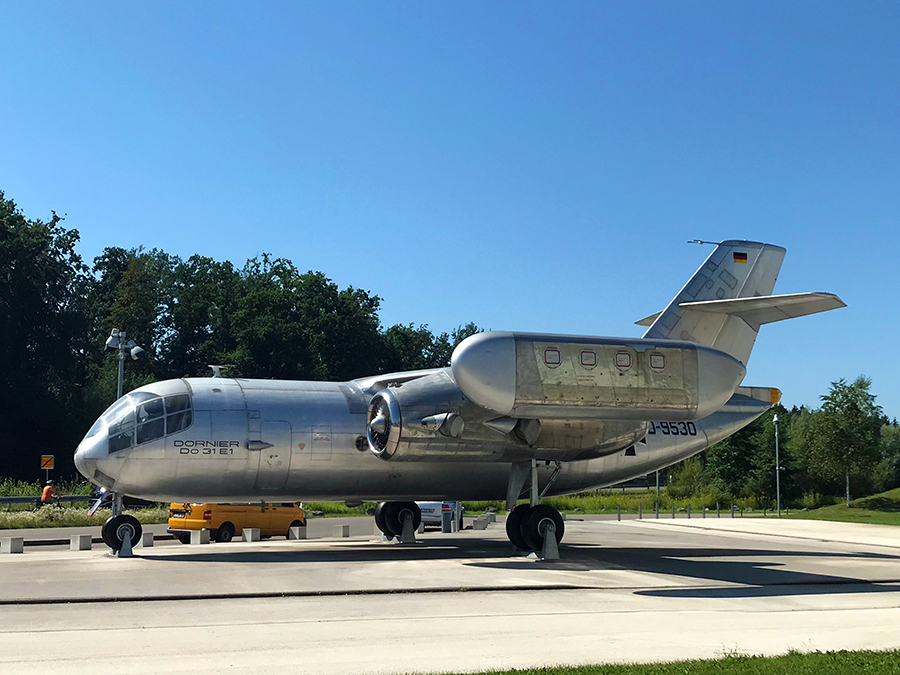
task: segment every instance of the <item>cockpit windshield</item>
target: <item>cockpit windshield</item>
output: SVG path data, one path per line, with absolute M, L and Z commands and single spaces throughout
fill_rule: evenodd
M 90 429 L 86 437 L 96 436 L 106 425 L 109 435 L 109 453 L 111 454 L 136 445 L 140 445 L 188 428 L 192 422 L 190 394 L 178 394 L 163 397 L 146 391 L 138 391 L 124 396 L 111 406 Z

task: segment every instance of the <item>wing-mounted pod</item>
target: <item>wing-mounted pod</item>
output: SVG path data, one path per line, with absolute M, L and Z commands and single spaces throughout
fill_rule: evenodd
M 743 364 L 725 352 L 692 342 L 496 332 L 485 332 L 467 338 L 454 349 L 451 364 L 452 376 L 464 394 L 480 406 L 501 416 L 513 418 L 688 421 L 702 418 L 721 408 L 730 398 L 746 374 Z
M 390 459 L 396 451 L 399 442 L 402 425 L 402 420 L 399 403 L 394 395 L 388 388 L 374 395 L 368 407 L 367 424 L 367 437 L 370 450 L 377 456 L 384 459 Z
M 444 437 L 458 439 L 465 429 L 465 422 L 458 412 L 445 412 L 427 415 L 418 419 L 404 421 L 399 400 L 389 388 L 377 393 L 372 399 L 368 407 L 367 437 L 370 450 L 377 456 L 383 459 L 391 459 L 397 451 L 404 432 L 404 422 L 414 433 L 429 435 L 439 434 Z

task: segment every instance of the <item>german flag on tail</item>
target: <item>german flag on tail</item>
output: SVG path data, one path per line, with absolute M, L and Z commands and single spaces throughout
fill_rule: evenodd
M 748 257 L 747 253 L 735 252 L 733 254 L 733 259 L 734 263 L 741 263 L 748 264 Z

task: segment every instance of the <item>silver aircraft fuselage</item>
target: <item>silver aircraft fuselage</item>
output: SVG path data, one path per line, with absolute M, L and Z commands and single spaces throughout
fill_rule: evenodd
M 89 479 L 118 493 L 159 501 L 226 502 L 317 500 L 484 500 L 505 498 L 511 463 L 536 458 L 541 490 L 559 467 L 559 472 L 547 495 L 564 494 L 612 484 L 673 464 L 697 453 L 748 424 L 772 405 L 770 390 L 740 389 L 720 410 L 699 420 L 674 422 L 565 420 L 545 424 L 537 441 L 529 446 L 500 425 L 489 426 L 491 414 L 466 400 L 454 382 L 449 368 L 341 383 L 212 378 L 170 380 L 141 387 L 118 400 L 97 422 L 76 450 L 75 465 Z M 451 406 L 467 420 L 459 439 L 423 430 L 416 461 L 388 461 L 372 453 L 367 437 L 367 411 L 370 398 L 381 389 L 412 390 L 414 386 L 436 397 L 439 407 Z M 421 458 L 433 454 L 437 462 Z

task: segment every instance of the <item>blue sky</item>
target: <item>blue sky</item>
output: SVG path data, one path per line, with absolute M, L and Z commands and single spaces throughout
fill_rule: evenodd
M 238 263 L 265 251 L 291 259 L 301 269 L 321 270 L 341 286 L 362 287 L 383 297 L 382 322 L 426 324 L 440 332 L 470 321 L 491 329 L 632 336 L 643 333 L 633 322 L 664 307 L 710 251 L 686 240 L 740 238 L 773 242 L 789 249 L 775 292 L 828 291 L 840 294 L 849 308 L 763 327 L 745 383 L 780 387 L 786 404 L 816 405 L 832 380 L 867 374 L 887 415 L 900 417 L 897 292 L 900 287 L 900 3 L 791 2 L 191 3 L 3 2 L 0 31 L 0 188 L 31 218 L 47 218 L 53 208 L 81 233 L 80 254 L 89 261 L 107 246 L 159 248 L 184 257 L 197 253 Z

